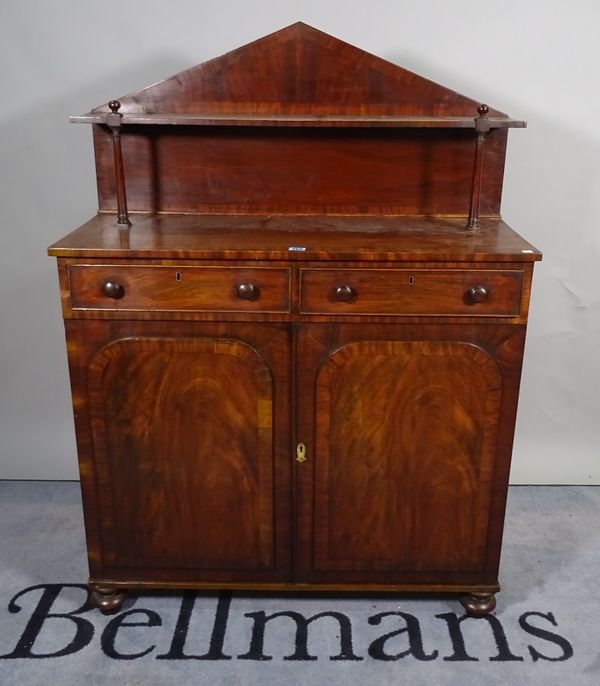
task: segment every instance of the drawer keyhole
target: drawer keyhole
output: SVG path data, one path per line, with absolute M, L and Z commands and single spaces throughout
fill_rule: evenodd
M 180 282 L 182 278 L 181 272 L 177 271 L 175 274 L 176 281 Z
M 408 283 L 409 285 L 413 285 L 414 283 L 414 276 L 412 275 L 411 274 L 408 278 Z

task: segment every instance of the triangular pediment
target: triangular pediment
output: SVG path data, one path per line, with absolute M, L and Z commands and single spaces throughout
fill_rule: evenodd
M 214 59 L 186 70 L 165 80 L 119 99 L 122 114 L 247 114 L 292 115 L 299 114 L 417 116 L 476 116 L 477 102 L 398 66 L 307 25 L 299 22 Z M 500 111 L 490 109 L 490 116 L 504 116 Z M 106 104 L 92 112 L 109 112 Z

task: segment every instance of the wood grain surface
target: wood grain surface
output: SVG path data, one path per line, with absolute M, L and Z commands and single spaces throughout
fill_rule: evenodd
M 263 114 L 364 115 L 476 116 L 478 102 L 301 22 L 300 21 L 216 58 L 193 67 L 160 82 L 119 98 L 122 114 L 195 114 L 199 112 L 219 114 L 243 113 Z M 109 113 L 108 104 L 93 109 L 91 113 Z M 502 112 L 490 108 L 490 116 L 507 117 Z
M 87 418 L 77 425 L 83 488 L 97 493 L 97 498 L 86 498 L 86 511 L 100 523 L 87 532 L 95 574 L 146 576 L 149 569 L 155 577 L 180 578 L 282 580 L 290 577 L 288 390 L 289 376 L 288 333 L 275 326 L 245 325 L 246 335 L 225 325 L 133 324 L 103 325 L 99 322 L 86 322 L 68 328 L 74 398 Z
M 429 342 L 359 341 L 338 347 L 319 368 L 316 391 L 318 424 L 315 448 L 315 570 L 416 570 L 443 571 L 476 570 L 482 567 L 489 509 L 489 488 L 499 410 L 500 372 L 491 357 L 479 347 L 463 342 Z
M 499 550 L 518 390 L 524 332 L 523 327 L 491 325 L 448 326 L 440 325 L 306 325 L 298 328 L 298 377 L 302 379 L 304 401 L 298 408 L 298 434 L 306 444 L 309 461 L 297 467 L 297 580 L 313 583 L 359 583 L 364 579 L 381 583 L 438 583 L 478 579 L 482 583 L 497 584 Z
M 304 313 L 328 314 L 366 314 L 435 315 L 445 316 L 452 315 L 517 316 L 520 311 L 523 271 L 468 270 L 336 269 L 300 269 L 300 311 Z M 475 302 L 470 294 L 473 288 L 483 288 L 486 295 L 481 302 Z M 344 290 L 348 291 L 347 299 L 340 297 Z
M 475 141 L 474 132 L 463 129 L 370 130 L 366 129 L 270 129 L 260 128 L 124 126 L 121 135 L 129 210 L 151 212 L 286 214 L 339 214 L 468 215 Z M 484 179 L 481 194 L 481 215 L 499 216 L 507 130 L 494 130 L 487 135 Z M 102 211 L 115 211 L 117 204 L 114 170 L 112 135 L 108 127 L 93 125 L 98 177 L 99 206 Z
M 107 266 L 87 265 L 69 267 L 69 278 L 73 309 L 107 309 L 123 311 L 162 311 L 285 312 L 290 311 L 290 269 L 225 267 L 147 266 L 117 265 Z M 115 299 L 104 292 L 102 287 L 110 283 L 116 283 L 121 287 L 123 295 Z M 247 298 L 245 288 L 252 289 L 251 297 Z
M 235 259 L 300 261 L 315 260 L 403 261 L 530 262 L 541 259 L 541 253 L 500 219 L 483 219 L 478 231 L 465 231 L 464 219 L 447 217 L 333 216 L 161 215 L 144 214 L 131 215 L 132 227 L 126 231 L 119 227 L 113 214 L 100 214 L 49 247 L 49 254 L 59 257 L 116 258 L 231 260 Z

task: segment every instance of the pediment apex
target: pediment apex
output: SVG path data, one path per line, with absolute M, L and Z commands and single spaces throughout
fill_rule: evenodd
M 249 114 L 318 115 L 322 114 L 392 116 L 477 116 L 478 102 L 330 35 L 303 22 L 296 22 L 271 34 L 128 95 L 119 98 L 122 114 L 156 115 L 163 114 Z M 92 113 L 108 113 L 108 104 L 94 109 Z M 489 116 L 506 116 L 501 111 L 490 109 Z

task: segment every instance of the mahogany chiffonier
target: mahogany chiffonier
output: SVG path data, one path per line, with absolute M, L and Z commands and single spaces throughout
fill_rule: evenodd
M 73 119 L 92 124 L 99 202 L 98 215 L 48 249 L 57 258 L 65 323 L 93 600 L 104 613 L 118 611 L 127 588 L 457 592 L 468 614 L 481 615 L 494 609 L 508 479 L 533 267 L 542 255 L 501 220 L 500 207 L 508 129 L 525 124 L 308 26 L 299 23 Z

